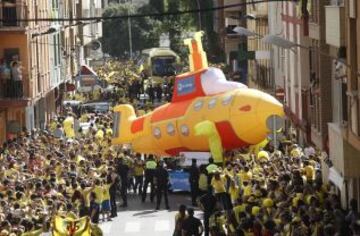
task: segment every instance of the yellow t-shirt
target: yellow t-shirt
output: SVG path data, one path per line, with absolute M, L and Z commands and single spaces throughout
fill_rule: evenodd
M 85 205 L 86 207 L 90 207 L 90 200 L 89 196 L 91 192 L 92 189 L 93 188 L 90 187 L 80 190 L 83 196 L 85 201 Z
M 134 167 L 134 176 L 143 176 L 144 170 L 145 169 L 141 166 L 137 165 Z
M 109 190 L 111 185 L 110 184 L 106 184 L 104 185 L 103 186 L 103 196 L 102 201 L 110 200 L 110 195 Z
M 234 202 L 238 199 L 240 190 L 239 187 L 235 186 L 235 187 L 230 186 L 229 191 L 230 196 L 232 201 Z
M 202 191 L 207 191 L 208 185 L 208 179 L 206 175 L 204 174 L 200 174 L 199 179 L 199 189 Z
M 314 178 L 315 170 L 314 172 L 314 167 L 310 165 L 306 165 L 308 166 L 304 167 L 305 175 L 307 180 L 313 180 Z
M 103 199 L 103 187 L 98 185 L 96 185 L 93 190 L 93 191 L 96 195 L 95 202 L 99 204 L 101 204 Z
M 222 193 L 226 191 L 225 188 L 225 181 L 223 177 L 219 177 L 221 178 L 218 180 L 214 179 L 216 178 L 214 176 L 211 181 L 211 184 L 214 189 L 215 193 Z
M 244 194 L 243 192 L 244 196 L 250 196 L 252 193 L 252 187 L 248 185 L 249 186 L 244 186 L 243 190 L 244 188 Z
M 111 128 L 107 128 L 106 131 L 106 135 L 111 137 L 113 134 L 113 132 Z

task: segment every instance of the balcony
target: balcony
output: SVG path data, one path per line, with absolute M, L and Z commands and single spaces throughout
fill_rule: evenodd
M 19 19 L 23 19 L 27 18 L 26 11 L 27 13 L 27 8 L 23 2 L 24 1 L 14 0 L 4 0 L 0 2 L 0 19 L 2 19 L 2 21 L 0 21 L 0 31 L 11 31 L 24 30 L 27 25 L 27 22 L 21 22 L 16 20 Z
M 30 100 L 28 96 L 28 80 L 20 81 L 16 81 L 9 79 L 5 79 L 7 80 L 0 80 L 0 107 L 20 107 L 27 106 Z
M 241 3 L 241 1 L 237 0 L 224 0 L 224 6 L 232 5 Z M 232 7 L 224 9 L 224 11 L 230 12 L 231 11 L 240 11 L 245 7 L 243 6 L 239 6 L 237 7 Z
M 338 47 L 338 48 L 345 45 L 345 28 L 343 23 L 345 19 L 344 8 L 343 6 L 329 5 L 331 6 L 325 6 L 326 34 L 326 43 L 333 46 Z

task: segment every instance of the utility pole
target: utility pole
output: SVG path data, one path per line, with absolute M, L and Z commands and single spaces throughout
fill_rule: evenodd
M 198 23 L 199 31 L 203 30 L 202 29 L 202 25 L 201 14 L 201 9 L 200 0 L 196 0 L 197 4 L 198 12 Z
M 128 29 L 129 41 L 129 45 L 130 59 L 134 58 L 133 57 L 132 44 L 132 29 L 131 20 L 129 16 L 128 19 Z M 132 0 L 129 0 L 130 5 L 131 7 L 132 1 Z M 130 15 L 130 8 L 128 11 L 128 15 Z

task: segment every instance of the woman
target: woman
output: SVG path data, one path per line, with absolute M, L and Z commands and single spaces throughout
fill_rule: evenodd
M 184 205 L 180 205 L 179 210 L 175 217 L 175 229 L 173 235 L 174 236 L 181 236 L 182 234 L 182 224 L 183 222 L 186 218 L 187 217 L 186 212 L 186 206 Z

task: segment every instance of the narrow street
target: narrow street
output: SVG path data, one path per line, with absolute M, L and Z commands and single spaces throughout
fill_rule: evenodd
M 178 210 L 178 205 L 183 204 L 190 206 L 191 202 L 189 195 L 179 194 L 169 194 L 169 200 L 171 209 L 169 211 L 164 209 L 164 204 L 159 211 L 155 211 L 155 203 L 146 202 L 142 203 L 138 196 L 129 195 L 129 207 L 125 209 L 121 208 L 118 213 L 118 217 L 114 218 L 109 222 L 101 223 L 100 226 L 105 236 L 116 236 L 120 235 L 125 236 L 130 235 L 135 236 L 146 235 L 167 236 L 172 235 L 175 221 L 175 216 Z

